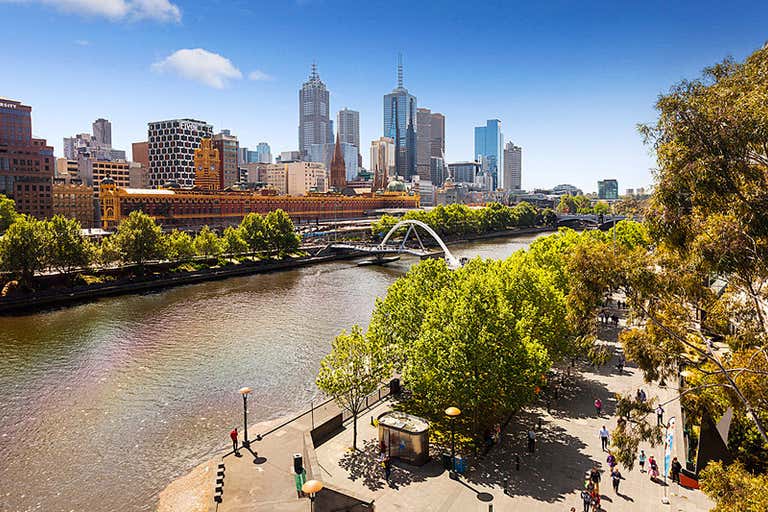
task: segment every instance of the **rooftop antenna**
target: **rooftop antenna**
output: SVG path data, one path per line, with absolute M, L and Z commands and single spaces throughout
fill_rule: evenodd
M 312 65 L 310 78 L 313 80 L 315 80 L 319 79 L 319 76 L 317 72 L 317 66 L 315 62 L 313 61 Z
M 402 53 L 398 53 L 398 69 L 397 73 L 398 81 L 398 88 L 403 88 L 403 72 Z

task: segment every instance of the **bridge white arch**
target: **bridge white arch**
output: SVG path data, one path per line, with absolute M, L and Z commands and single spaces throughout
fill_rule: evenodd
M 425 230 L 440 246 L 444 253 L 444 257 L 450 268 L 455 269 L 462 266 L 460 260 L 453 255 L 438 234 L 428 225 L 421 221 L 410 219 L 400 221 L 393 226 L 379 245 L 378 248 L 382 250 L 386 249 L 386 244 L 393 234 L 404 226 L 410 226 L 401 244 L 401 248 L 403 248 L 411 232 L 413 232 L 423 248 L 420 237 L 414 227 L 419 227 Z

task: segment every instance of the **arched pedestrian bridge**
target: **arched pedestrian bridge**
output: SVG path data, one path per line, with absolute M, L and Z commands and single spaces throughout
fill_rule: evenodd
M 416 228 L 421 228 L 438 244 L 450 269 L 456 269 L 462 266 L 461 261 L 452 254 L 444 242 L 430 226 L 418 220 L 407 219 L 400 221 L 394 225 L 379 244 L 369 244 L 345 242 L 328 244 L 327 249 L 359 251 L 379 255 L 396 253 L 401 254 L 409 254 L 421 257 L 429 256 L 435 252 L 425 247 L 421 237 Z M 395 233 L 407 226 L 407 230 L 401 241 L 396 244 L 389 243 Z M 418 247 L 412 247 L 407 244 L 409 240 L 415 241 Z

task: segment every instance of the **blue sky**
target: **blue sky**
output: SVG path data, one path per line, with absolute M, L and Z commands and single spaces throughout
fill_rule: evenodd
M 406 87 L 417 96 L 419 105 L 446 114 L 448 161 L 469 160 L 473 153 L 473 128 L 489 118 L 501 118 L 506 139 L 523 146 L 523 188 L 569 183 L 594 192 L 597 179 L 617 177 L 621 191 L 650 184 L 654 160 L 637 133 L 635 124 L 654 120 L 655 97 L 681 78 L 696 76 L 702 68 L 729 55 L 741 60 L 768 40 L 768 3 L 690 1 L 598 2 L 555 1 L 541 2 L 483 1 L 463 2 L 287 0 L 280 1 L 88 0 L 0 0 L 0 16 L 6 33 L 0 51 L 3 63 L 0 94 L 33 105 L 33 132 L 53 143 L 60 157 L 62 137 L 88 130 L 96 117 L 106 117 L 113 122 L 113 146 L 130 150 L 130 143 L 146 139 L 146 122 L 188 116 L 213 123 L 215 131 L 229 127 L 246 147 L 269 141 L 274 153 L 297 148 L 298 91 L 314 60 L 331 93 L 332 116 L 343 107 L 360 110 L 362 155 L 367 167 L 369 142 L 382 134 L 382 96 L 395 86 L 397 52 L 404 54 Z

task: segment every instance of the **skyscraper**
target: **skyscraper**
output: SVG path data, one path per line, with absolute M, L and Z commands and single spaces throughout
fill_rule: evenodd
M 193 158 L 194 150 L 198 148 L 202 138 L 213 138 L 213 127 L 205 122 L 192 119 L 177 119 L 154 122 L 148 123 L 149 169 L 149 187 L 161 186 L 170 181 L 174 181 L 183 187 L 190 188 L 194 186 L 195 171 Z
M 430 180 L 431 164 L 430 159 L 433 157 L 444 158 L 445 140 L 444 141 L 445 125 L 445 119 L 443 115 L 438 113 L 432 113 L 430 109 L 424 108 L 417 108 L 416 155 L 416 163 L 417 173 L 422 180 Z
M 351 144 L 356 147 L 358 152 L 357 162 L 358 168 L 361 164 L 360 149 L 359 112 L 345 108 L 338 112 L 337 119 L 337 125 L 338 135 L 341 139 L 341 142 Z
M 55 164 L 52 147 L 47 145 L 46 140 L 32 137 L 31 107 L 16 101 L 0 97 L 0 193 L 14 200 L 18 212 L 41 218 L 49 217 L 52 213 L 52 199 L 51 195 Z
M 329 92 L 319 76 L 316 65 L 314 63 L 308 81 L 303 84 L 299 94 L 299 147 L 302 157 L 307 157 L 310 144 L 318 144 L 333 143 L 333 133 L 329 116 Z
M 257 158 L 256 162 L 261 163 L 272 163 L 271 149 L 268 143 L 264 142 L 259 142 L 256 149 Z
M 475 159 L 481 162 L 483 172 L 490 173 L 493 178 L 493 185 L 494 189 L 506 186 L 500 182 L 499 170 L 503 168 L 503 135 L 501 131 L 501 121 L 497 119 L 492 119 L 486 121 L 486 126 L 480 127 L 475 127 L 474 133 L 475 137 Z
M 598 198 L 606 200 L 617 200 L 619 187 L 616 179 L 607 179 L 598 181 Z
M 521 190 L 522 148 L 509 141 L 504 147 L 502 187 L 504 190 L 511 191 Z
M 416 137 L 417 121 L 416 117 L 417 105 L 417 99 L 403 87 L 403 69 L 402 60 L 400 56 L 398 64 L 398 85 L 392 92 L 384 96 L 383 105 L 384 116 L 383 121 L 384 136 L 394 140 L 395 146 L 396 173 L 406 179 L 417 174 L 416 163 Z
M 98 118 L 92 125 L 93 131 L 93 135 L 97 143 L 106 146 L 111 147 L 112 143 L 111 122 L 102 118 Z

